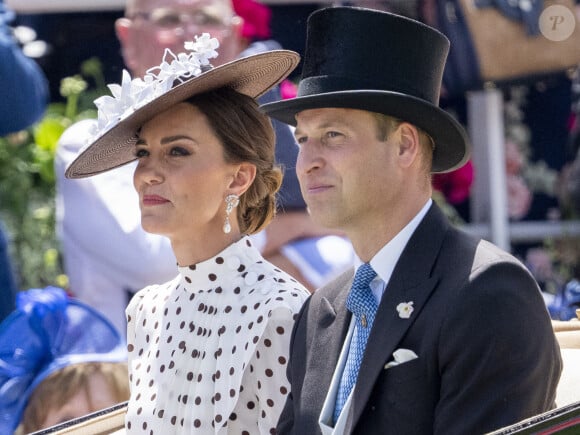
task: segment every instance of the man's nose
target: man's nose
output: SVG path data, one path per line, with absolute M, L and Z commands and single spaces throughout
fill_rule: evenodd
M 305 143 L 301 148 L 298 154 L 297 160 L 296 167 L 297 174 L 306 174 L 311 172 L 319 168 L 323 165 L 323 161 L 320 155 L 315 151 L 314 147 L 310 146 L 305 146 L 304 147 Z

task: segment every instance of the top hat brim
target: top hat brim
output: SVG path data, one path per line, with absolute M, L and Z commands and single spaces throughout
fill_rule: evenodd
M 449 114 L 437 106 L 418 98 L 397 92 L 370 90 L 347 90 L 304 96 L 282 101 L 265 104 L 260 107 L 264 112 L 273 118 L 290 125 L 296 126 L 295 114 L 305 110 L 323 108 L 344 108 L 357 109 L 389 115 L 410 123 L 420 128 L 430 135 L 435 145 L 431 173 L 442 173 L 449 172 L 462 166 L 469 158 L 469 140 L 464 128 Z
M 299 61 L 299 54 L 289 50 L 274 50 L 235 60 L 207 71 L 176 86 L 164 94 L 136 110 L 82 150 L 76 158 L 68 167 L 65 173 L 66 178 L 83 178 L 101 173 L 123 165 L 135 160 L 134 149 L 138 129 L 146 122 L 176 104 L 196 95 L 223 87 L 228 87 L 253 98 L 257 98 L 278 84 L 293 71 Z

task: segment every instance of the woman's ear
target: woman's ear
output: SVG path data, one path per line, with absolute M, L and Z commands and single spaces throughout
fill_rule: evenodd
M 417 128 L 411 124 L 404 122 L 397 127 L 399 139 L 399 161 L 402 166 L 406 168 L 412 165 L 413 163 L 418 157 L 420 153 L 420 143 L 419 134 Z
M 251 163 L 247 162 L 243 162 L 237 166 L 236 170 L 234 174 L 233 179 L 229 186 L 233 193 L 237 194 L 239 196 L 249 189 L 255 178 L 256 177 L 257 169 L 255 165 Z

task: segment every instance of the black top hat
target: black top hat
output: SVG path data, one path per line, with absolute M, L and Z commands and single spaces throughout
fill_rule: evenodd
M 354 7 L 332 7 L 313 12 L 308 19 L 307 36 L 304 64 L 296 98 L 263 105 L 262 109 L 270 116 L 288 124 L 296 125 L 295 114 L 306 109 L 331 107 L 360 109 L 386 114 L 414 124 L 430 135 L 435 143 L 432 172 L 447 172 L 462 166 L 469 157 L 468 137 L 461 125 L 446 112 L 438 107 L 438 103 L 443 71 L 449 48 L 449 40 L 438 31 L 419 22 L 386 12 Z

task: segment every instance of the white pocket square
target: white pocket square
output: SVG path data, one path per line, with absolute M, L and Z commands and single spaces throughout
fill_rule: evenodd
M 418 358 L 417 354 L 411 350 L 402 348 L 401 348 L 393 352 L 393 356 L 394 360 L 389 362 L 385 364 L 384 369 L 387 369 L 392 367 L 412 360 Z

